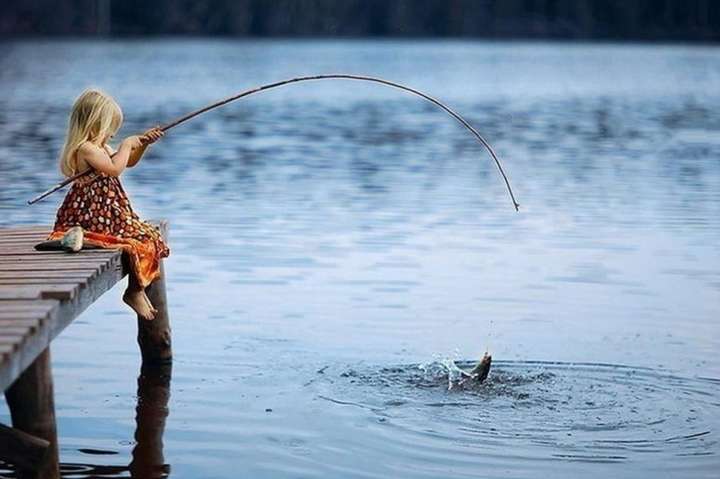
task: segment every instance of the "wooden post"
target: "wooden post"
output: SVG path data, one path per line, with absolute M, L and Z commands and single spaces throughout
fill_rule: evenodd
M 47 453 L 49 445 L 48 441 L 35 437 L 16 429 L 0 424 L 0 457 L 4 462 L 8 462 L 14 465 L 18 469 L 35 470 L 38 465 L 44 463 Z
M 138 317 L 138 342 L 141 352 L 143 362 L 149 364 L 171 362 L 172 356 L 171 331 L 167 303 L 164 265 L 161 259 L 160 266 L 160 278 L 147 287 L 146 293 L 152 304 L 158 311 L 153 320 L 148 321 Z M 163 221 L 159 225 L 163 237 L 167 242 L 168 234 L 167 222 Z
M 31 435 L 49 442 L 48 450 L 44 461 L 31 469 L 20 466 L 18 472 L 21 479 L 60 479 L 58 445 L 54 405 L 53 384 L 51 372 L 49 347 L 47 347 L 35 360 L 15 381 L 5 392 L 5 395 L 12 419 L 13 427 Z

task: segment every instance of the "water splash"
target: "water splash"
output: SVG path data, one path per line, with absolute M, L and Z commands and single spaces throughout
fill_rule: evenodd
M 495 447 L 518 448 L 534 456 L 538 454 L 556 460 L 590 462 L 622 462 L 635 458 L 637 453 L 652 453 L 663 458 L 683 456 L 715 456 L 720 442 L 717 418 L 720 413 L 720 386 L 716 380 L 678 376 L 668 371 L 611 364 L 501 361 L 495 363 L 491 374 L 484 383 L 459 381 L 475 362 L 444 358 L 425 363 L 361 369 L 355 368 L 340 373 L 339 377 L 350 382 L 333 381 L 331 391 L 324 393 L 338 404 L 360 398 L 366 409 L 380 415 L 406 434 L 421 434 L 429 428 L 450 440 L 480 448 Z

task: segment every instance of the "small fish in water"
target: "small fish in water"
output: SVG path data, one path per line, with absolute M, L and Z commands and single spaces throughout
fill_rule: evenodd
M 491 367 L 492 357 L 487 351 L 483 357 L 475 367 L 470 373 L 471 377 L 475 380 L 481 383 L 488 377 Z
M 482 384 L 487 378 L 490 371 L 492 361 L 492 357 L 487 351 L 482 358 L 474 368 L 469 372 L 459 368 L 453 364 L 453 370 L 450 371 L 449 376 L 449 390 L 458 387 L 470 386 L 472 384 Z M 457 374 L 453 378 L 453 371 Z
M 61 246 L 65 251 L 70 252 L 77 253 L 82 249 L 83 245 L 84 233 L 82 227 L 76 226 L 71 228 L 66 232 L 61 241 Z

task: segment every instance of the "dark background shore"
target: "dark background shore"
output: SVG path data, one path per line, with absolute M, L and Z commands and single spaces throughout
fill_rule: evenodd
M 510 39 L 547 39 L 717 42 L 720 38 L 720 2 L 709 0 L 367 0 L 278 0 L 274 1 L 252 0 L 181 1 L 159 0 L 150 3 L 138 0 L 113 1 L 109 0 L 12 0 L 3 2 L 0 18 L 0 36 L 95 35 L 213 35 L 267 37 L 277 36 L 382 37 L 444 37 Z

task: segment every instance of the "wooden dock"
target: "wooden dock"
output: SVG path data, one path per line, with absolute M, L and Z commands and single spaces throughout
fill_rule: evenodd
M 14 465 L 22 478 L 59 479 L 59 463 L 50 357 L 50 343 L 84 310 L 125 276 L 124 258 L 120 251 L 103 249 L 82 251 L 74 254 L 60 251 L 35 251 L 34 245 L 44 240 L 50 232 L 49 226 L 25 226 L 0 229 L 0 380 L 12 417 L 12 428 L 0 424 L 0 459 Z M 138 339 L 144 363 L 161 363 L 170 361 L 172 356 L 169 320 L 167 312 L 164 275 L 162 270 L 162 278 L 147 288 L 148 295 L 159 312 L 154 321 L 138 320 Z M 167 225 L 161 222 L 161 231 L 166 237 Z

